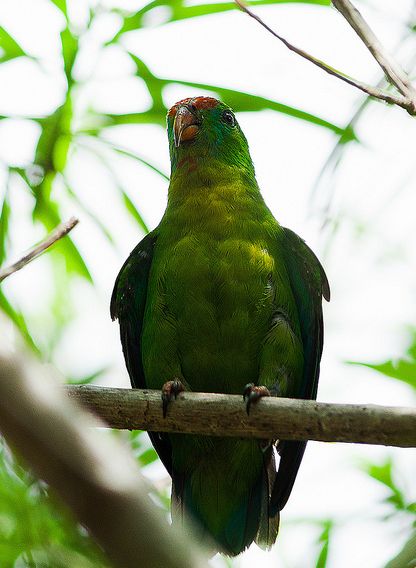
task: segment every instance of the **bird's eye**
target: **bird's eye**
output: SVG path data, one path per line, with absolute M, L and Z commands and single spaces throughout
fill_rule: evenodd
M 234 116 L 232 112 L 228 110 L 225 110 L 222 114 L 222 120 L 227 124 L 232 127 L 233 127 L 236 125 L 236 121 Z

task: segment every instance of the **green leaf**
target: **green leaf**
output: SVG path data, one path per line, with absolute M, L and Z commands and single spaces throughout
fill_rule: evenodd
M 359 363 L 361 362 L 352 363 L 370 368 L 379 372 L 386 376 L 399 380 L 407 384 L 416 390 L 416 362 L 399 359 L 397 360 L 389 360 L 379 364 Z
M 62 12 L 66 19 L 68 19 L 67 7 L 67 3 L 66 0 L 51 0 L 52 3 Z
M 143 218 L 138 210 L 129 196 L 124 190 L 115 173 L 103 155 L 98 151 L 87 146 L 83 146 L 93 152 L 107 170 L 112 178 L 114 184 L 121 196 L 125 207 L 128 212 L 138 224 L 145 233 L 149 233 L 149 229 Z M 117 153 L 135 160 L 145 165 L 169 181 L 169 177 L 155 166 L 137 155 L 123 149 L 117 147 L 102 138 L 97 139 L 102 143 L 107 145 L 110 148 Z
M 118 147 L 110 143 L 112 148 L 115 152 L 119 154 L 133 159 L 139 162 L 158 174 L 166 180 L 169 181 L 169 176 L 162 171 L 153 164 L 138 155 L 133 153 L 129 151 Z
M 65 187 L 69 195 L 85 214 L 92 219 L 93 223 L 94 222 L 111 245 L 114 245 L 114 241 L 113 236 L 101 220 L 88 208 L 86 206 L 74 190 L 73 191 L 65 177 L 64 179 Z
M 93 279 L 81 255 L 70 236 L 66 237 L 58 241 L 51 250 L 50 254 L 57 258 L 62 258 L 66 261 L 67 271 L 77 274 L 92 283 Z M 41 208 L 35 210 L 34 218 L 40 220 L 49 232 L 53 230 L 56 226 L 62 222 L 58 212 L 58 205 L 52 200 L 44 201 L 43 199 Z
M 316 563 L 315 568 L 325 568 L 327 563 L 328 554 L 329 548 L 329 544 L 331 533 L 333 526 L 333 520 L 326 520 L 322 522 L 323 528 L 318 538 L 318 543 L 321 547 Z
M 61 134 L 56 140 L 55 144 L 54 144 L 52 156 L 54 169 L 57 172 L 62 172 L 65 168 L 68 154 L 72 138 L 71 135 L 65 134 Z
M 76 274 L 91 283 L 93 283 L 93 279 L 83 258 L 70 236 L 66 236 L 66 237 L 58 241 L 51 250 L 50 254 L 57 259 L 64 259 L 65 261 L 68 272 Z M 42 215 L 41 218 L 43 223 L 48 229 L 50 231 L 63 221 L 57 214 L 53 213 L 52 217 Z M 51 202 L 49 205 L 54 206 L 55 204 Z M 49 220 L 54 219 L 53 223 Z
M 131 124 L 156 124 L 164 127 L 166 122 L 166 109 L 164 108 L 159 110 L 153 108 L 147 111 L 136 113 L 129 113 L 117 114 L 109 113 L 101 114 L 99 118 L 103 119 L 103 123 L 95 131 L 100 132 L 102 128 L 120 125 Z
M 10 212 L 10 207 L 8 201 L 8 197 L 7 190 L 3 200 L 2 208 L 0 215 L 0 267 L 3 264 L 6 257 L 6 249 L 8 236 L 8 232 Z
M 146 19 L 151 12 L 156 9 L 165 9 L 166 13 L 160 24 L 165 24 L 191 18 L 225 12 L 239 9 L 234 2 L 223 2 L 203 3 L 195 5 L 191 5 L 185 0 L 178 0 L 168 1 L 157 0 L 149 3 L 132 15 L 124 17 L 123 25 L 111 42 L 115 41 L 124 33 L 146 27 Z M 266 5 L 296 3 L 330 6 L 330 0 L 253 0 L 250 4 L 251 7 Z M 121 10 L 116 10 L 119 14 Z
M 130 214 L 136 221 L 140 227 L 145 233 L 149 233 L 149 229 L 146 224 L 139 212 L 130 198 L 124 190 L 120 189 L 121 193 L 122 193 L 123 201 L 127 210 Z
M 158 456 L 156 452 L 153 448 L 149 448 L 139 455 L 139 459 L 140 465 L 144 467 L 145 466 L 156 461 L 158 458 Z
M 163 101 L 163 88 L 167 85 L 167 80 L 158 77 L 151 72 L 149 68 L 141 59 L 131 52 L 127 52 L 134 63 L 136 67 L 136 75 L 144 81 L 147 87 L 152 100 L 152 108 L 153 112 L 163 113 L 163 125 L 165 122 L 166 108 Z
M 155 76 L 139 58 L 133 54 L 129 53 L 136 66 L 136 75 L 145 81 L 145 82 L 154 103 L 150 110 L 138 113 L 118 114 L 105 114 L 105 126 L 139 123 L 157 123 L 165 126 L 166 108 L 161 104 L 163 90 L 167 85 L 177 84 L 214 92 L 237 112 L 249 112 L 265 110 L 272 110 L 328 129 L 343 138 L 344 143 L 357 139 L 351 126 L 345 129 L 317 116 L 302 110 L 267 98 L 214 85 L 194 82 L 168 79 Z
M 349 364 L 364 366 L 375 370 L 384 375 L 403 382 L 411 387 L 416 391 L 416 333 L 414 331 L 412 341 L 405 354 L 402 358 L 388 360 L 382 363 L 376 364 L 348 361 Z
M 376 464 L 370 463 L 364 464 L 364 470 L 374 479 L 385 486 L 389 491 L 389 493 L 384 502 L 391 504 L 396 510 L 409 512 L 409 507 L 401 490 L 394 481 L 393 476 L 393 463 L 390 457 L 383 464 Z
M 33 212 L 33 220 L 41 222 L 48 232 L 50 232 L 63 221 L 60 217 L 58 204 L 51 198 L 52 184 L 55 177 L 55 172 L 48 172 L 40 186 L 35 187 L 31 186 L 25 171 L 15 168 L 16 171 L 32 191 L 35 197 L 35 206 Z M 64 259 L 67 271 L 77 274 L 91 283 L 94 281 L 80 253 L 69 235 L 64 238 L 59 240 L 48 252 L 52 258 L 59 262 Z
M 0 549 L 1 567 L 8 568 L 15 566 L 67 568 L 104 568 L 110 566 L 102 553 L 87 532 L 74 521 L 71 513 L 52 496 L 48 494 L 46 487 L 23 469 L 6 449 L 4 442 L 0 442 Z
M 15 169 L 31 190 L 35 199 L 35 206 L 33 212 L 33 219 L 41 222 L 48 231 L 52 231 L 61 221 L 58 204 L 52 198 L 52 191 L 57 172 L 64 171 L 71 139 L 72 102 L 69 93 L 64 104 L 57 108 L 50 116 L 37 120 L 41 127 L 41 134 L 39 138 L 35 153 L 34 165 L 41 171 L 43 176 L 41 183 L 34 184 L 27 176 L 27 172 L 20 169 Z M 65 259 L 68 271 L 75 273 L 92 282 L 92 277 L 80 253 L 71 238 L 67 236 L 59 241 L 51 251 L 51 255 L 56 259 L 60 257 Z
M 71 134 L 72 104 L 69 95 L 62 106 L 57 108 L 52 114 L 47 117 L 35 120 L 39 123 L 41 129 L 41 133 L 36 147 L 34 163 L 43 169 L 45 176 L 49 171 L 56 172 L 54 160 L 58 162 L 60 172 L 65 165 L 68 148 L 67 142 L 61 146 L 56 152 L 54 147 L 59 144 L 61 137 L 68 138 Z
M 103 367 L 92 373 L 80 378 L 70 377 L 69 376 L 66 380 L 67 384 L 76 385 L 84 385 L 93 383 L 105 373 L 108 371 L 108 367 Z
M 220 97 L 223 100 L 237 112 L 249 112 L 265 110 L 271 110 L 329 129 L 339 136 L 343 136 L 349 141 L 355 140 L 355 135 L 352 130 L 346 131 L 345 129 L 317 116 L 297 108 L 286 105 L 270 99 L 259 96 L 207 84 L 197 83 L 185 81 L 169 81 L 178 84 L 188 86 L 200 89 L 215 91 Z
M 16 326 L 20 332 L 26 343 L 36 354 L 39 354 L 39 350 L 32 337 L 30 333 L 24 317 L 22 313 L 13 307 L 2 290 L 0 288 L 0 308 L 10 319 Z
M 136 456 L 140 455 L 140 453 L 142 450 L 142 443 L 145 432 L 140 430 L 133 430 L 129 432 L 128 433 L 128 434 L 130 445 Z
M 79 45 L 79 38 L 70 31 L 69 26 L 68 26 L 60 33 L 61 40 L 63 63 L 64 61 L 64 70 L 68 83 L 68 87 L 71 87 L 73 80 L 72 75 L 72 71 L 78 51 Z
M 28 56 L 27 54 L 21 47 L 4 28 L 0 26 L 0 63 L 14 59 L 19 57 Z
M 317 116 L 297 108 L 262 97 L 232 90 L 212 85 L 176 80 L 166 80 L 166 85 L 173 84 L 178 84 L 206 90 L 213 91 L 224 101 L 237 112 L 249 112 L 265 110 L 271 110 L 329 129 L 337 135 L 343 137 L 345 141 L 352 141 L 356 139 L 354 131 L 345 129 Z M 144 124 L 155 123 L 165 127 L 166 115 L 166 110 L 160 110 L 152 108 L 148 111 L 138 113 L 118 114 L 104 114 L 105 120 L 104 126 L 109 126 L 129 124 Z

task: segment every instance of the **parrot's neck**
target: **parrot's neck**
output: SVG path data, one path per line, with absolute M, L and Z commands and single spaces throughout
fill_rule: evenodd
M 202 192 L 206 196 L 210 189 L 222 188 L 232 185 L 234 189 L 229 196 L 231 200 L 235 199 L 239 189 L 247 193 L 261 196 L 255 176 L 254 168 L 250 160 L 244 160 L 231 162 L 220 158 L 215 159 L 208 155 L 201 155 L 195 156 L 190 153 L 183 156 L 172 171 L 169 189 L 169 202 L 180 202 L 187 199 L 193 194 Z M 227 200 L 227 194 L 222 197 Z
M 248 227 L 252 227 L 271 215 L 260 193 L 254 174 L 253 168 L 248 172 L 246 168 L 212 160 L 208 160 L 195 166 L 193 160 L 189 160 L 178 167 L 172 176 L 169 189 L 168 204 L 163 221 L 165 225 L 170 227 L 177 235 L 192 232 L 207 232 L 220 238 L 222 233 L 227 234 L 245 232 Z
M 239 152 L 227 153 L 216 151 L 215 152 L 208 147 L 205 148 L 189 148 L 184 151 L 178 150 L 177 154 L 171 155 L 171 182 L 181 184 L 184 182 L 198 185 L 222 180 L 244 176 L 256 185 L 254 167 L 252 161 L 248 152 Z

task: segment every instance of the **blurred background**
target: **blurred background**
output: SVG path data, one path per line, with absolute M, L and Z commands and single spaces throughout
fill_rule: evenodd
M 129 387 L 116 325 L 109 318 L 109 301 L 115 277 L 124 259 L 146 232 L 157 226 L 166 205 L 169 165 L 165 111 L 179 99 L 202 94 L 219 97 L 232 106 L 247 137 L 263 195 L 277 219 L 303 237 L 323 261 L 332 289 L 332 301 L 325 308 L 326 335 L 318 399 L 329 402 L 415 405 L 416 386 L 416 220 L 416 122 L 404 110 L 368 100 L 361 92 L 329 75 L 289 51 L 230 2 L 187 0 L 142 2 L 134 0 L 3 0 L 0 6 L 0 266 L 13 261 L 60 222 L 75 214 L 81 221 L 77 228 L 45 255 L 5 281 L 0 290 L 0 335 L 18 349 L 29 349 L 70 383 Z M 212 566 L 300 568 L 413 567 L 410 551 L 416 556 L 416 450 L 310 442 L 291 498 L 283 513 L 278 541 L 270 553 L 253 546 L 236 560 L 214 557 Z M 86 567 L 107 566 L 98 549 L 41 482 L 24 470 L 2 442 L 0 454 L 0 566 L 5 567 Z M 384 83 L 379 67 L 341 15 L 324 0 L 251 1 L 254 10 L 281 35 L 336 68 L 371 84 Z M 356 4 L 379 37 L 413 78 L 416 67 L 416 1 L 356 0 Z M 170 482 L 145 433 L 114 432 L 130 444 L 146 476 L 153 482 L 155 503 L 169 511 Z

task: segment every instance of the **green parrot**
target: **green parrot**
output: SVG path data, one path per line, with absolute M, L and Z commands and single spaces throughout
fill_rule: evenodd
M 266 205 L 260 193 L 246 139 L 231 109 L 225 104 L 211 97 L 195 97 L 182 100 L 171 108 L 167 118 L 171 171 L 167 208 L 159 225 L 136 246 L 122 267 L 116 281 L 111 301 L 111 317 L 119 320 L 122 346 L 132 387 L 162 389 L 163 413 L 181 390 L 243 394 L 248 413 L 251 404 L 268 395 L 309 399 L 316 398 L 323 339 L 322 296 L 329 301 L 330 292 L 327 278 L 316 256 L 294 232 L 279 225 Z M 201 539 L 227 555 L 236 556 L 254 541 L 266 549 L 275 542 L 279 524 L 279 513 L 289 498 L 305 448 L 306 442 L 244 439 L 150 432 L 151 441 L 172 479 L 172 518 L 175 523 L 191 518 Z M 280 457 L 278 469 L 275 460 L 278 453 Z

